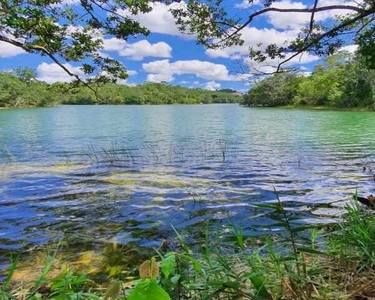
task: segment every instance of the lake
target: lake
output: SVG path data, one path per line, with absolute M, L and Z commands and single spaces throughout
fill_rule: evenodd
M 374 193 L 375 155 L 375 114 L 371 112 L 329 111 L 271 108 L 250 108 L 229 104 L 225 105 L 132 106 L 65 106 L 49 108 L 0 110 L 0 246 L 2 258 L 6 257 L 11 249 L 17 249 L 26 240 L 31 250 L 57 241 L 63 236 L 78 253 L 87 250 L 103 251 L 107 244 L 130 245 L 142 248 L 158 247 L 163 237 L 170 240 L 176 237 L 172 227 L 192 241 L 199 242 L 206 227 L 223 231 L 224 238 L 231 223 L 243 225 L 245 234 L 252 235 L 281 230 L 273 213 L 253 205 L 261 203 L 272 203 L 276 201 L 275 189 L 284 205 L 296 215 L 295 224 L 332 223 L 356 190 L 362 195 Z

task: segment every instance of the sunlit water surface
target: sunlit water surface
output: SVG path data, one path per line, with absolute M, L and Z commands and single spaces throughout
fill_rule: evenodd
M 37 248 L 61 238 L 62 234 L 80 251 L 91 249 L 103 249 L 107 244 L 133 245 L 143 248 L 158 247 L 163 237 L 171 240 L 176 236 L 171 225 L 191 239 L 198 241 L 207 223 L 218 228 L 224 228 L 233 222 L 244 227 L 245 234 L 249 235 L 278 230 L 277 221 L 271 211 L 258 209 L 254 204 L 276 202 L 275 188 L 284 205 L 296 213 L 298 224 L 332 222 L 357 188 L 360 194 L 366 195 L 374 192 L 375 183 L 372 171 L 375 155 L 375 114 L 371 112 L 354 112 L 248 108 L 235 105 L 181 105 L 177 106 L 66 106 L 51 108 L 0 110 L 0 247 L 3 258 L 10 249 L 17 249 L 26 240 L 29 246 Z

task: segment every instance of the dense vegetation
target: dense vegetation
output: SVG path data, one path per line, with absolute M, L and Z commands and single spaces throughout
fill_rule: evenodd
M 245 104 L 249 106 L 283 106 L 288 105 L 305 106 L 321 106 L 341 108 L 364 108 L 375 109 L 375 70 L 370 69 L 358 58 L 352 58 L 344 53 L 342 53 L 326 58 L 323 64 L 316 66 L 311 75 L 302 77 L 301 73 L 280 73 L 265 79 L 249 91 L 245 96 Z
M 133 87 L 129 86 L 111 83 L 104 84 L 99 87 L 96 96 L 94 92 L 86 86 L 82 85 L 74 87 L 67 84 L 54 84 L 50 85 L 36 80 L 31 70 L 23 69 L 19 69 L 13 74 L 0 72 L 0 107 L 26 107 L 51 106 L 61 104 L 171 104 L 228 103 L 234 103 L 242 101 L 242 97 L 226 92 L 218 92 L 199 89 L 190 89 L 178 86 L 172 86 L 156 83 L 147 83 Z

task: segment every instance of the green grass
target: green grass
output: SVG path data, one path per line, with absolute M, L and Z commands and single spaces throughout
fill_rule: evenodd
M 348 213 L 344 217 L 344 221 L 338 224 L 338 230 L 336 230 L 335 235 L 330 235 L 331 249 L 338 255 L 356 262 L 357 266 L 360 270 L 368 268 L 373 269 L 375 268 L 375 217 L 374 210 L 369 209 L 365 210 L 361 208 L 361 204 L 355 199 L 354 205 L 348 205 L 346 209 Z
M 375 220 L 373 212 L 362 208 L 357 202 L 352 206 L 345 207 L 347 212 L 341 223 L 326 228 L 306 227 L 300 228 L 292 226 L 293 215 L 287 212 L 280 201 L 275 204 L 267 205 L 268 209 L 272 208 L 280 217 L 279 224 L 286 228 L 282 234 L 252 238 L 245 236 L 242 226 L 231 220 L 229 225 L 232 230 L 233 238 L 225 242 L 217 237 L 221 235 L 216 232 L 212 233 L 208 223 L 204 232 L 200 249 L 192 250 L 182 235 L 173 228 L 179 242 L 178 250 L 163 252 L 161 248 L 150 254 L 150 260 L 144 263 L 139 277 L 130 281 L 120 276 L 109 276 L 106 283 L 96 284 L 88 275 L 68 267 L 56 276 L 49 276 L 57 250 L 54 251 L 38 279 L 22 285 L 12 282 L 12 276 L 17 267 L 20 255 L 11 261 L 8 278 L 4 282 L 0 291 L 0 299 L 121 299 L 138 300 L 147 299 L 151 300 L 186 299 L 206 300 L 213 299 L 245 299 L 274 300 L 291 299 L 298 300 L 321 299 L 350 299 L 371 294 L 375 276 Z

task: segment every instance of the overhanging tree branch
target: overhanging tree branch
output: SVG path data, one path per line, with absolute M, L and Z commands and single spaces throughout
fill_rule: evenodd
M 38 45 L 34 45 L 26 44 L 10 38 L 3 36 L 0 35 L 0 41 L 2 41 L 13 45 L 23 49 L 27 52 L 31 53 L 34 51 L 39 51 L 43 53 L 49 57 L 70 76 L 75 78 L 77 82 L 78 82 L 84 85 L 94 92 L 97 97 L 97 91 L 79 76 L 78 75 L 73 73 L 65 66 L 51 53 L 47 49 L 43 47 Z
M 360 14 L 353 18 L 343 22 L 322 34 L 317 38 L 316 38 L 312 41 L 306 44 L 295 53 L 280 63 L 279 64 L 276 72 L 279 72 L 282 66 L 283 65 L 302 53 L 306 51 L 316 44 L 323 40 L 325 38 L 330 36 L 334 33 L 339 31 L 355 23 L 360 20 L 365 18 L 370 15 L 375 13 L 375 9 L 373 7 L 373 9 L 366 11 L 361 14 Z
M 238 27 L 226 37 L 215 44 L 220 44 L 227 40 L 232 38 L 249 25 L 258 16 L 263 15 L 270 12 L 287 13 L 306 13 L 315 14 L 316 12 L 320 12 L 334 10 L 347 10 L 355 12 L 362 14 L 366 12 L 366 10 L 360 8 L 355 6 L 349 5 L 331 5 L 329 6 L 315 7 L 311 9 L 286 9 L 270 7 L 260 10 L 252 14 L 248 18 L 248 20 Z

